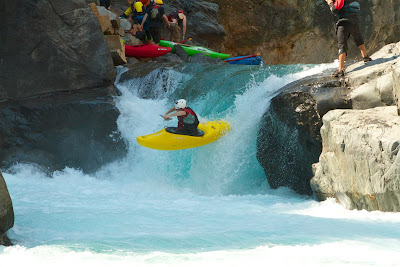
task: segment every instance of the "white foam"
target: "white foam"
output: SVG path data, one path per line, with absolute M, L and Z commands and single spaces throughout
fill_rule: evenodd
M 100 267 L 117 266 L 186 266 L 190 267 L 217 266 L 272 266 L 276 267 L 299 266 L 319 267 L 348 266 L 356 267 L 361 266 L 375 266 L 396 267 L 400 265 L 400 242 L 396 240 L 386 240 L 372 239 L 363 241 L 354 241 L 346 240 L 338 242 L 325 243 L 313 245 L 276 245 L 262 246 L 251 249 L 213 251 L 193 253 L 170 253 L 162 252 L 142 253 L 123 252 L 111 254 L 86 251 L 75 251 L 58 246 L 40 246 L 30 249 L 19 246 L 0 248 L 0 260 L 4 266 L 39 266 L 43 267 L 52 266 L 95 266 Z M 387 246 L 381 246 L 382 242 Z

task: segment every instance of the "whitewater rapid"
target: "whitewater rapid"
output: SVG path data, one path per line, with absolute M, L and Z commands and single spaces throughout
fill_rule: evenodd
M 231 66 L 201 66 L 189 64 L 184 70 L 171 68 L 160 72 L 156 70 L 142 79 L 119 80 L 126 69 L 120 68 L 116 84 L 122 95 L 116 98 L 116 104 L 121 113 L 117 123 L 122 136 L 128 147 L 128 155 L 123 159 L 104 166 L 94 174 L 85 174 L 78 170 L 69 168 L 47 175 L 40 167 L 28 164 L 19 164 L 3 173 L 13 202 L 16 225 L 7 233 L 16 246 L 0 248 L 1 265 L 62 266 L 245 266 L 400 266 L 400 214 L 346 210 L 331 199 L 320 203 L 307 196 L 299 196 L 288 188 L 270 189 L 264 171 L 256 160 L 256 140 L 259 122 L 271 99 L 279 88 L 292 81 L 332 68 L 334 64 L 307 66 L 303 65 L 253 68 L 235 68 Z M 177 97 L 187 99 L 190 105 L 200 116 L 200 121 L 223 119 L 231 124 L 232 130 L 219 140 L 203 147 L 179 151 L 157 151 L 138 146 L 136 136 L 151 133 L 177 122 L 165 122 L 161 117 Z

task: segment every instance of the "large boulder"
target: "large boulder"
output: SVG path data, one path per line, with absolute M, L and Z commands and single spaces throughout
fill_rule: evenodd
M 283 186 L 291 188 L 300 194 L 311 195 L 312 191 L 309 182 L 313 175 L 312 170 L 312 164 L 318 161 L 318 158 L 321 152 L 321 145 L 320 128 L 322 124 L 321 117 L 330 110 L 338 108 L 351 108 L 351 102 L 346 97 L 345 91 L 340 82 L 327 77 L 316 75 L 292 83 L 282 88 L 278 94 L 272 100 L 268 109 L 262 117 L 260 128 L 257 139 L 257 158 L 264 170 L 271 188 L 277 188 Z
M 112 95 L 107 88 L 94 90 L 83 90 L 67 93 L 53 94 L 46 97 L 11 101 L 0 103 L 0 160 L 2 168 L 7 168 L 16 163 L 34 163 L 42 166 L 50 172 L 62 169 L 67 166 L 81 170 L 86 173 L 94 172 L 104 165 L 124 156 L 126 152 L 125 142 L 121 139 L 116 122 L 120 113 L 114 104 Z
M 400 72 L 400 42 L 387 45 L 372 55 L 373 61 L 366 64 L 358 62 L 347 66 L 345 79 L 334 79 L 321 75 L 302 79 L 294 82 L 282 88 L 276 96 L 272 98 L 271 103 L 262 120 L 257 141 L 257 158 L 264 169 L 269 183 L 272 188 L 277 188 L 281 186 L 287 186 L 302 194 L 311 194 L 312 192 L 309 182 L 313 176 L 312 164 L 317 162 L 321 151 L 321 141 L 320 128 L 322 124 L 322 117 L 329 111 L 335 109 L 365 109 L 392 105 L 396 102 L 395 93 L 398 85 L 396 81 Z
M 13 227 L 14 223 L 14 213 L 12 203 L 6 184 L 2 175 L 0 171 L 0 245 L 11 245 L 11 243 L 8 238 L 6 234 L 7 231 Z
M 400 42 L 386 45 L 372 55 L 373 61 L 367 63 L 359 62 L 353 64 L 346 68 L 346 84 L 352 89 L 349 96 L 352 100 L 354 109 L 365 109 L 389 105 L 394 105 L 396 101 L 396 87 L 398 83 L 397 79 L 400 73 Z
M 400 211 L 400 117 L 395 106 L 362 110 L 337 110 L 331 111 L 324 116 L 321 131 L 323 142 L 323 150 L 318 162 L 314 166 L 315 175 L 310 182 L 317 200 L 324 200 L 329 197 L 335 198 L 345 207 L 351 209 L 359 209 L 389 211 Z
M 95 88 L 108 86 L 112 84 L 115 76 L 113 65 L 99 22 L 89 6 L 90 0 L 76 0 L 72 1 L 54 0 L 28 0 L 24 1 L 0 1 L 0 101 L 22 98 L 56 92 Z
M 54 0 L 26 0 L 26 1 L 0 2 L 0 43 L 0 133 L 1 139 L 0 166 L 6 168 L 18 162 L 27 162 L 39 164 L 51 172 L 68 166 L 88 172 L 92 172 L 107 163 L 123 156 L 126 151 L 124 142 L 120 139 L 116 123 L 119 113 L 112 99 L 118 92 L 113 84 L 115 76 L 114 66 L 99 22 L 89 5 L 92 0 L 76 0 L 72 1 Z

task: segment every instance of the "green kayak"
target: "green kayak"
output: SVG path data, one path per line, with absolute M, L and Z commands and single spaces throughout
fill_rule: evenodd
M 178 43 L 186 52 L 189 56 L 193 56 L 193 55 L 201 53 L 207 56 L 214 58 L 220 58 L 224 60 L 225 59 L 230 57 L 230 55 L 228 54 L 224 54 L 216 52 L 200 46 L 192 46 Z M 167 47 L 171 47 L 172 49 L 171 53 L 175 53 L 174 45 L 178 44 L 177 43 L 169 41 L 164 40 L 160 40 L 159 46 Z

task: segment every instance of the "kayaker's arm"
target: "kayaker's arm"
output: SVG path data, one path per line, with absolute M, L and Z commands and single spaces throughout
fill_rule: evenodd
M 169 114 L 170 112 L 172 110 L 175 110 L 175 108 L 174 108 L 170 109 L 170 111 L 169 111 L 163 116 L 166 120 L 170 118 L 170 117 L 177 116 L 182 116 L 186 115 L 186 112 L 182 110 L 178 111 L 174 113 Z
M 176 110 L 175 107 L 172 107 L 171 109 L 167 111 L 164 115 L 165 116 L 172 112 Z

